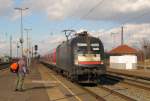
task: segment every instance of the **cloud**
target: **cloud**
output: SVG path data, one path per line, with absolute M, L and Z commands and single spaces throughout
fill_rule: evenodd
M 124 26 L 124 44 L 126 44 L 130 46 L 135 46 L 140 47 L 141 43 L 143 39 L 147 39 L 150 40 L 149 38 L 150 34 L 150 24 L 128 24 Z M 100 35 L 100 37 L 104 44 L 105 48 L 105 49 L 110 50 L 112 48 L 117 46 L 121 44 L 121 28 L 119 27 L 115 27 L 117 28 L 113 28 L 108 31 L 107 31 Z M 113 35 L 111 34 L 114 33 Z
M 150 31 L 150 24 L 126 24 L 128 25 L 124 26 L 124 44 L 126 44 L 132 47 L 132 46 L 136 48 L 140 48 L 141 47 L 141 43 L 143 40 L 144 39 L 148 39 L 149 41 Z M 105 33 L 100 33 L 104 31 L 104 29 L 94 30 L 88 31 L 88 33 L 92 36 L 94 36 L 100 38 L 104 45 L 105 50 L 108 51 L 115 47 L 116 47 L 121 44 L 121 28 L 119 27 L 115 27 L 117 28 L 113 28 L 108 31 L 104 32 Z M 59 45 L 58 44 L 62 43 L 62 41 L 66 40 L 65 37 L 66 36 L 60 35 L 55 35 L 51 36 L 50 38 L 50 36 L 43 40 L 38 43 L 38 44 L 40 48 L 39 52 L 43 54 L 46 53 L 54 48 L 55 48 Z M 85 30 L 85 29 L 82 28 L 77 31 L 78 32 Z M 111 34 L 114 33 L 113 35 Z
M 150 24 L 137 24 L 133 25 L 135 24 L 130 25 L 132 24 L 128 25 L 127 24 L 126 28 L 127 26 L 126 33 L 129 33 L 125 36 L 130 38 L 127 38 L 126 42 L 129 44 L 136 44 L 141 45 L 142 40 L 144 39 L 148 39 L 149 40 L 150 33 L 150 29 L 148 28 L 150 28 Z
M 11 9 L 14 3 L 13 0 L 0 0 L 0 16 L 6 16 L 10 13 L 10 9 Z
M 51 35 L 53 36 L 48 36 L 47 38 L 42 40 L 37 43 L 39 47 L 39 53 L 44 54 L 51 50 L 55 48 L 61 43 L 66 40 L 65 37 L 66 36 L 60 35 Z
M 150 34 L 150 29 L 149 31 L 150 25 L 150 19 L 149 21 L 150 15 L 150 0 L 110 0 L 105 0 L 90 13 L 89 12 L 88 16 L 82 17 L 87 14 L 87 12 L 96 5 L 103 0 L 50 0 L 23 0 L 21 5 L 19 6 L 24 7 L 29 7 L 29 10 L 24 12 L 24 16 L 36 13 L 45 13 L 50 20 L 55 20 L 76 19 L 87 20 L 98 21 L 102 21 L 106 23 L 109 22 L 113 22 L 121 24 L 122 23 L 129 22 L 125 25 L 124 29 L 124 33 L 125 43 L 130 45 L 135 43 L 144 38 L 148 38 Z M 111 49 L 111 48 L 120 44 L 120 36 L 121 28 L 119 27 L 114 27 L 116 28 L 112 28 L 108 31 L 102 32 L 106 29 L 103 29 L 99 28 L 98 30 L 94 30 L 88 31 L 93 35 L 97 37 L 98 35 L 103 42 L 106 49 Z M 20 17 L 20 13 L 12 8 L 17 7 L 14 0 L 0 0 L 0 16 L 7 15 L 13 15 L 10 17 L 14 20 Z M 40 49 L 39 51 L 45 52 L 57 46 L 61 41 L 65 40 L 65 36 L 55 35 L 54 36 L 46 38 L 46 39 L 39 43 L 38 42 Z M 114 38 L 111 34 L 112 32 L 115 33 L 119 33 L 114 35 Z M 6 45 L 6 47 L 9 47 L 9 45 Z
M 124 26 L 124 43 L 130 46 L 133 46 L 140 47 L 142 41 L 147 38 L 149 41 L 150 31 L 150 24 L 126 24 L 128 25 Z M 115 27 L 117 28 L 112 28 L 112 29 L 104 33 L 100 33 L 105 29 L 93 30 L 87 32 L 92 36 L 99 37 L 102 41 L 104 45 L 105 50 L 109 51 L 110 50 L 113 48 L 118 46 L 119 44 L 120 46 L 120 38 L 121 28 L 119 27 Z M 36 43 L 38 45 L 39 49 L 39 53 L 44 54 L 51 50 L 55 48 L 61 43 L 66 40 L 66 39 L 63 33 L 61 36 L 60 34 L 54 34 L 50 36 L 48 36 L 44 39 Z M 1 54 L 9 54 L 9 41 L 4 41 L 0 42 L 0 48 Z M 16 42 L 13 42 L 13 55 L 16 56 Z M 112 32 L 115 33 L 113 37 L 111 34 Z M 26 44 L 23 45 L 26 47 Z M 81 29 L 82 31 L 82 28 Z
M 32 11 L 38 11 L 45 12 L 51 21 L 52 20 L 60 20 L 72 17 L 77 18 L 91 20 L 92 20 L 112 21 L 122 23 L 129 20 L 130 19 L 132 19 L 133 20 L 129 22 L 137 22 L 141 23 L 145 22 L 149 22 L 149 19 L 150 15 L 148 15 L 150 12 L 150 1 L 148 0 L 111 0 L 111 3 L 110 0 L 105 0 L 90 13 L 85 17 L 82 17 L 87 14 L 91 8 L 95 7 L 100 1 L 96 0 L 77 0 L 79 1 L 71 0 L 30 0 L 25 0 L 22 4 L 30 7 Z M 141 16 L 144 14 L 145 14 L 143 17 Z M 139 18 L 135 18 L 138 16 L 139 16 Z M 139 19 L 140 17 L 140 21 Z
M 0 41 L 0 53 L 1 51 L 0 56 L 6 56 L 4 55 L 10 56 L 10 45 L 9 40 L 5 40 L 7 41 Z M 17 50 L 16 41 L 13 41 L 12 44 L 12 52 L 13 56 L 17 56 L 16 55 Z
M 0 16 L 4 16 L 7 17 L 12 20 L 17 20 L 15 19 L 20 18 L 20 11 L 15 10 L 14 8 L 17 7 L 15 0 L 0 0 Z M 24 11 L 23 14 L 23 16 L 30 15 L 31 15 L 31 12 L 27 11 Z

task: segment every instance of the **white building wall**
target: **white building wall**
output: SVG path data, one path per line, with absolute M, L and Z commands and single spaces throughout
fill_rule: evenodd
M 137 61 L 137 56 L 133 55 L 124 55 L 120 56 L 110 56 L 110 68 L 119 69 L 137 69 L 137 65 L 136 67 Z

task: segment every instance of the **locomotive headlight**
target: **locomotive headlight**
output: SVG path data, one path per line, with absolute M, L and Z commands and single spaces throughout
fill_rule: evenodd
M 104 64 L 103 60 L 102 62 L 101 60 L 101 64 Z

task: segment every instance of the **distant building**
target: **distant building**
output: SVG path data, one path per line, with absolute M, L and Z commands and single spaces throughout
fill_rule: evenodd
M 109 52 L 108 53 L 110 56 L 109 60 L 110 68 L 119 69 L 135 69 L 137 68 L 136 64 L 137 66 L 137 50 L 133 48 L 128 46 L 129 45 L 121 45 L 113 49 Z
M 113 49 L 108 53 L 111 55 L 136 55 L 137 54 L 137 50 L 133 48 L 128 46 L 129 45 L 121 45 Z

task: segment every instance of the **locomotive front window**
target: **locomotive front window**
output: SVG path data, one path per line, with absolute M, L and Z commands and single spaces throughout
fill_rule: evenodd
M 82 46 L 78 47 L 78 52 L 81 51 L 87 51 L 87 47 L 85 46 L 80 47 Z
M 99 44 L 97 43 L 91 43 L 89 47 L 87 44 L 88 43 L 77 43 L 77 52 L 83 54 L 88 54 L 86 53 L 95 54 L 99 54 L 100 52 Z
M 77 49 L 77 53 L 80 54 L 90 54 L 88 53 L 93 54 L 99 54 L 100 52 L 99 48 L 95 48 L 91 47 L 89 51 L 87 47 L 78 47 Z
M 99 47 L 99 44 L 98 43 L 94 43 L 90 45 L 93 47 Z
M 88 50 L 87 49 L 87 44 L 85 43 L 77 43 L 77 51 L 80 52 Z
M 85 43 L 77 43 L 78 48 L 79 47 L 83 47 L 88 45 Z
M 91 44 L 91 49 L 93 54 L 99 54 L 100 52 L 99 44 L 98 43 L 95 43 Z

